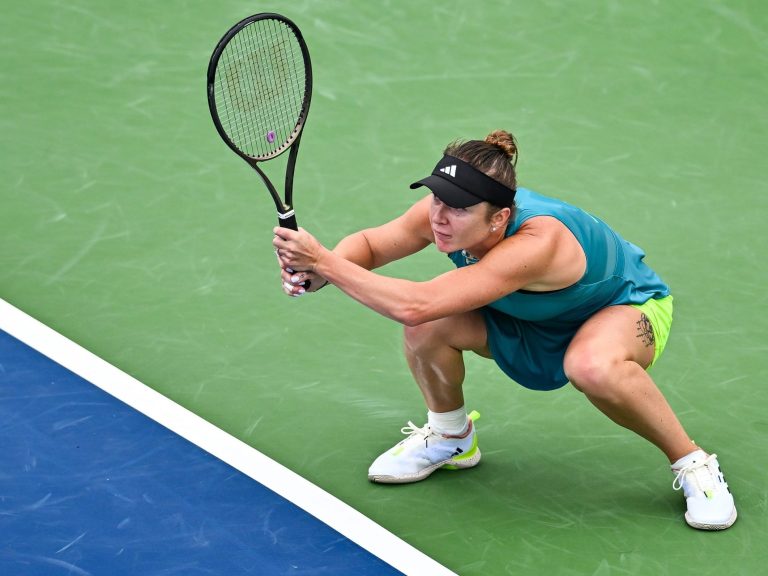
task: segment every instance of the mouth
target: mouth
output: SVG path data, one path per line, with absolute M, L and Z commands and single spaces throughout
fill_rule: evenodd
M 452 251 L 452 241 L 453 235 L 443 233 L 433 229 L 433 231 L 435 246 L 439 251 L 444 252 Z
M 433 228 L 433 233 L 434 235 L 436 240 L 440 240 L 444 242 L 445 242 L 449 241 L 452 237 L 451 235 L 441 232 Z

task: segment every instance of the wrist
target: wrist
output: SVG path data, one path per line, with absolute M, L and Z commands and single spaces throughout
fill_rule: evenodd
M 313 272 L 322 277 L 326 279 L 326 282 L 328 282 L 325 272 L 327 272 L 329 268 L 328 260 L 333 256 L 330 250 L 326 248 L 321 246 L 320 250 L 316 257 L 315 261 L 315 265 L 313 268 Z

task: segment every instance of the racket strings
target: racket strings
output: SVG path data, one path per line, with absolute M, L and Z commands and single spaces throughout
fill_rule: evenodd
M 217 112 L 223 127 L 232 142 L 244 153 L 255 158 L 272 156 L 286 148 L 301 121 L 307 85 L 304 57 L 299 43 L 293 31 L 283 22 L 272 20 L 261 20 L 244 27 L 229 42 L 222 53 L 216 71 L 214 86 Z
M 293 127 L 298 116 L 297 105 L 286 100 L 279 83 L 285 81 L 285 72 L 279 73 L 280 64 L 278 58 L 285 57 L 285 39 L 272 35 L 266 38 L 272 40 L 269 48 L 270 60 L 259 56 L 264 53 L 262 45 L 265 37 L 249 34 L 243 36 L 241 45 L 229 55 L 230 70 L 235 72 L 229 75 L 230 82 L 225 86 L 234 105 L 228 109 L 227 120 L 231 128 L 231 136 L 246 149 L 243 151 L 257 155 L 267 154 L 286 140 L 288 135 L 284 132 Z
M 269 21 L 275 50 L 266 74 L 256 77 L 266 82 L 259 88 L 265 90 L 269 96 L 282 97 L 282 102 L 289 104 L 284 107 L 268 108 L 264 110 L 269 122 L 285 130 L 285 133 L 275 134 L 275 143 L 280 144 L 288 140 L 297 123 L 302 109 L 303 99 L 304 67 L 303 58 L 298 43 L 290 30 L 283 24 L 276 21 Z M 287 117 L 279 114 L 280 110 L 289 113 Z
M 256 129 L 260 126 L 272 125 L 277 122 L 276 92 L 272 77 L 271 63 L 267 62 L 268 67 L 258 59 L 260 50 L 252 34 L 241 34 L 227 52 L 226 83 L 225 87 L 226 94 L 234 106 L 227 108 L 227 119 L 232 125 L 232 134 L 240 141 L 255 141 Z M 272 48 L 277 52 L 274 42 Z M 270 102 L 272 106 L 263 106 Z

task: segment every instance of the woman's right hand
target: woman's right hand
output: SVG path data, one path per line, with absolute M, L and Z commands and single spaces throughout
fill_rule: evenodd
M 327 280 L 321 276 L 312 272 L 295 272 L 282 266 L 281 263 L 281 278 L 283 290 L 286 294 L 293 297 L 297 297 L 307 293 L 316 292 L 328 284 Z

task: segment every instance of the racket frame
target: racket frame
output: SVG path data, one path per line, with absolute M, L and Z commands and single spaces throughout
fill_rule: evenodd
M 298 228 L 293 207 L 293 186 L 295 165 L 303 129 L 307 118 L 311 100 L 312 88 L 312 69 L 308 48 L 301 32 L 297 25 L 285 16 L 275 13 L 259 13 L 243 19 L 230 28 L 218 42 L 212 54 L 207 71 L 207 90 L 209 110 L 217 131 L 226 144 L 239 156 L 245 160 L 259 175 L 267 188 L 276 206 L 280 226 L 297 230 Z M 276 20 L 288 26 L 296 37 L 303 57 L 305 68 L 305 89 L 301 110 L 295 126 L 285 143 L 273 152 L 259 157 L 250 156 L 243 151 L 230 139 L 221 122 L 216 108 L 215 87 L 216 70 L 220 58 L 229 42 L 244 28 L 260 20 Z M 283 200 L 270 180 L 258 164 L 283 154 L 286 150 L 290 150 L 286 167 Z

